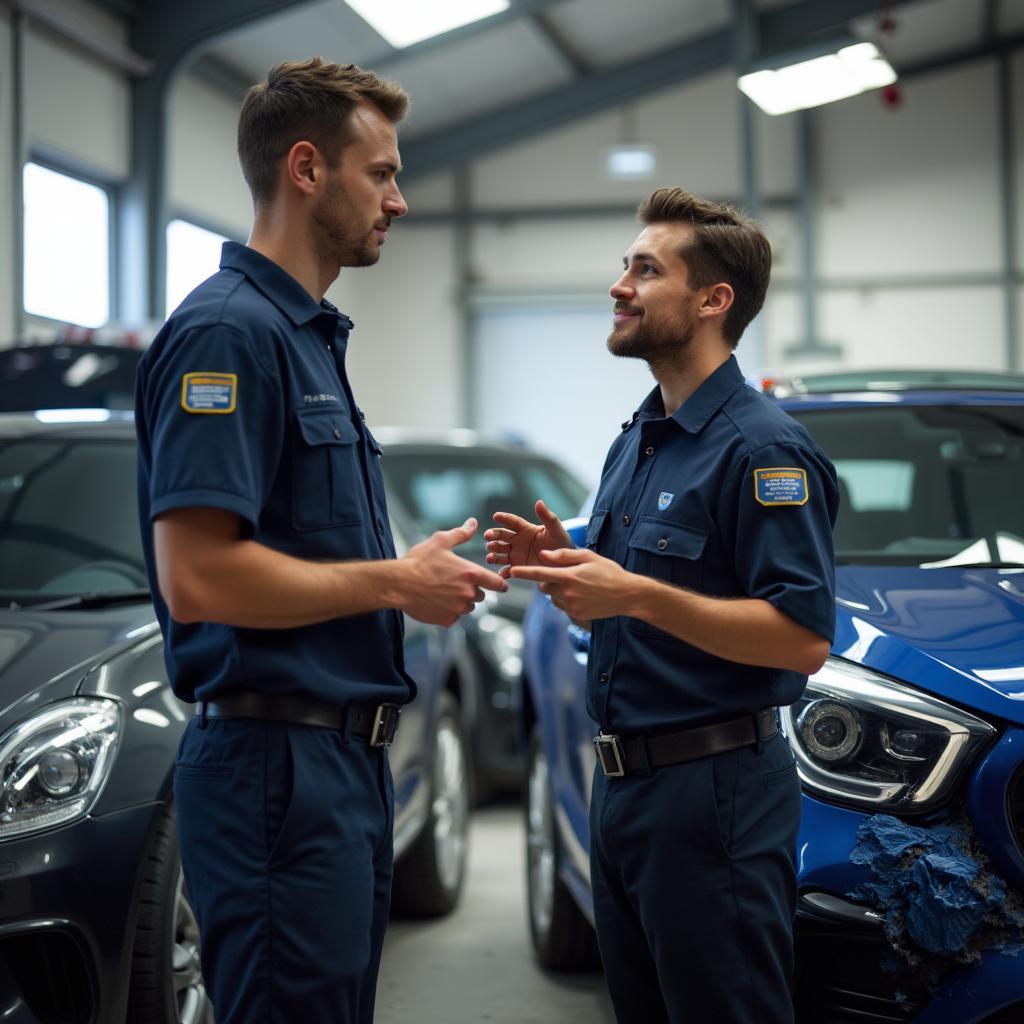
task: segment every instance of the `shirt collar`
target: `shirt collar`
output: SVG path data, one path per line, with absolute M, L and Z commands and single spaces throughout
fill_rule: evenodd
M 691 433 L 699 433 L 731 396 L 745 381 L 734 356 L 731 357 L 710 375 L 671 417 L 679 426 Z M 664 407 L 660 387 L 655 385 L 631 419 L 622 425 L 624 431 L 638 420 L 664 419 Z
M 712 373 L 680 407 L 672 417 L 684 429 L 691 433 L 699 433 L 744 382 L 744 377 L 734 356 L 730 356 L 728 360 Z
M 232 241 L 225 241 L 222 246 L 221 267 L 237 270 L 248 278 L 256 288 L 280 309 L 297 327 L 306 324 L 326 312 L 340 317 L 351 329 L 352 323 L 325 299 L 318 304 L 300 283 L 281 267 L 269 258 L 249 247 Z

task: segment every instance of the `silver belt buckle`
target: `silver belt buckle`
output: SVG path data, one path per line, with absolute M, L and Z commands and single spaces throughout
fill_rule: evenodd
M 625 776 L 624 753 L 622 742 L 618 735 L 611 735 L 599 734 L 593 740 L 598 760 L 605 776 L 610 777 L 621 777 Z
M 370 747 L 388 747 L 393 742 L 396 734 L 401 710 L 400 706 L 389 703 L 381 703 L 376 710 L 369 740 Z

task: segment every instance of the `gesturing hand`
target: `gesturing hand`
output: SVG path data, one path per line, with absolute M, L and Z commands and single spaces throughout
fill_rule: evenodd
M 541 499 L 535 503 L 535 511 L 540 522 L 539 526 L 511 513 L 497 512 L 493 517 L 500 527 L 488 529 L 485 533 L 488 563 L 502 565 L 499 573 L 502 578 L 509 578 L 512 567 L 541 565 L 540 552 L 575 547 L 556 514 L 550 511 Z
M 544 551 L 537 566 L 516 566 L 511 569 L 511 578 L 531 580 L 538 583 L 539 590 L 550 596 L 553 603 L 575 621 L 582 622 L 623 614 L 629 614 L 637 577 L 623 569 L 617 562 L 603 557 L 587 549 Z
M 471 539 L 477 528 L 477 521 L 471 517 L 460 527 L 436 532 L 429 538 L 411 548 L 401 561 L 406 569 L 401 608 L 414 618 L 427 623 L 450 626 L 462 615 L 472 610 L 475 604 L 484 599 L 484 590 L 505 591 L 509 586 L 499 575 L 455 554 L 453 548 Z

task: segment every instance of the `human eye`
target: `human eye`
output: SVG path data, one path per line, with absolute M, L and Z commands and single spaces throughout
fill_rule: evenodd
M 640 273 L 644 276 L 651 276 L 656 274 L 657 272 L 656 268 L 651 263 L 642 263 L 640 269 Z

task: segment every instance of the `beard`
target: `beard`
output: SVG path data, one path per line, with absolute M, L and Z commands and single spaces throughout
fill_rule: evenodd
M 688 310 L 684 310 L 679 315 L 668 320 L 651 320 L 645 323 L 646 315 L 634 325 L 624 328 L 613 328 L 607 339 L 607 350 L 616 357 L 642 359 L 653 365 L 677 361 L 688 353 L 695 335 L 695 319 Z
M 373 234 L 373 225 L 367 227 L 350 204 L 343 188 L 337 184 L 331 184 L 312 214 L 314 241 L 317 257 L 321 262 L 338 267 L 364 267 L 374 265 L 380 258 L 380 246 Z

